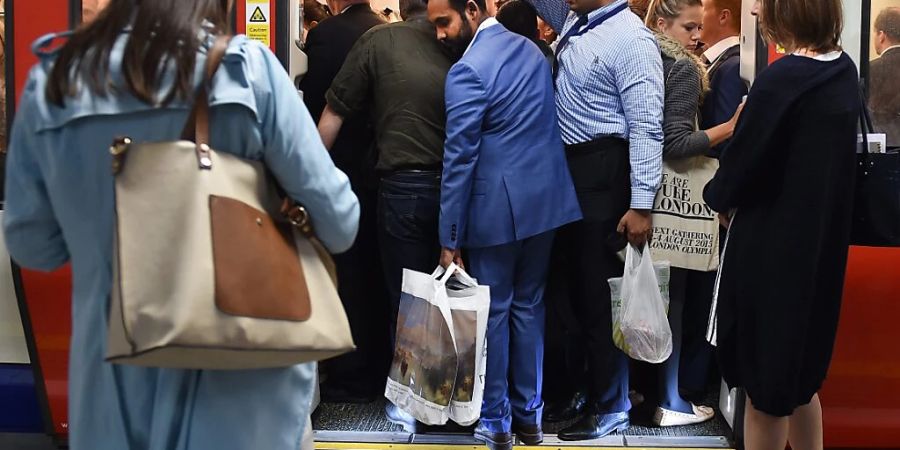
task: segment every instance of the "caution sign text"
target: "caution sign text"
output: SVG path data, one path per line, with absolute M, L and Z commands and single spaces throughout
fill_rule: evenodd
M 246 0 L 246 34 L 250 39 L 258 41 L 269 47 L 270 45 L 271 22 L 269 0 Z

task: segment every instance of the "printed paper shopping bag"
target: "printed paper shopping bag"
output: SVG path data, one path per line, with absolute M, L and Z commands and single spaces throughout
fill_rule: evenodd
M 387 382 L 385 397 L 424 424 L 444 425 L 450 417 L 464 426 L 473 423 L 479 418 L 483 390 L 486 350 L 485 337 L 489 304 L 489 289 L 485 286 L 478 286 L 476 281 L 452 264 L 447 270 L 439 268 L 431 275 L 404 269 L 401 300 L 393 361 Z
M 404 269 L 393 360 L 387 382 L 385 393 L 386 398 L 421 422 L 430 425 L 444 425 L 449 417 L 449 407 L 456 381 L 458 360 L 451 328 L 451 314 L 445 286 L 450 276 L 449 271 L 438 279 L 428 274 Z
M 486 331 L 490 305 L 490 291 L 488 286 L 478 286 L 477 281 L 458 268 L 456 274 L 449 281 L 446 286 L 451 311 L 452 327 L 457 350 L 458 366 L 456 381 L 450 407 L 450 419 L 461 425 L 466 426 L 476 422 L 480 417 L 484 386 L 487 352 Z

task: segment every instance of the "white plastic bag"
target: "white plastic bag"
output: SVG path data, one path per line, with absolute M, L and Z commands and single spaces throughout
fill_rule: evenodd
M 621 349 L 625 344 L 620 325 L 621 318 L 622 296 L 622 277 L 614 278 L 607 280 L 610 286 L 612 303 L 613 338 L 617 347 Z M 671 266 L 669 261 L 653 261 L 653 265 L 663 303 L 668 314 L 669 302 L 669 291 Z M 627 247 L 621 251 L 621 258 L 624 262 L 627 252 Z
M 668 295 L 663 296 L 663 292 L 668 293 L 668 263 L 661 264 L 659 268 L 667 276 L 662 289 L 647 245 L 641 253 L 630 244 L 627 249 L 624 274 L 622 278 L 609 279 L 613 306 L 621 299 L 621 306 L 618 315 L 613 307 L 613 337 L 615 344 L 633 359 L 654 363 L 661 363 L 668 359 L 672 351 L 672 335 L 667 316 Z
M 404 269 L 394 355 L 385 390 L 386 398 L 421 422 L 430 425 L 444 425 L 450 418 L 463 425 L 468 425 L 478 420 L 483 392 L 483 376 L 486 364 L 486 346 L 485 337 L 490 298 L 489 288 L 481 285 L 452 263 L 446 270 L 439 267 L 432 275 Z

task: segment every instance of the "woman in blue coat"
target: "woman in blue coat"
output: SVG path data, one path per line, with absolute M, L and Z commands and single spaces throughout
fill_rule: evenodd
M 111 250 L 113 234 L 113 183 L 108 148 L 114 137 L 128 134 L 135 142 L 175 140 L 179 137 L 197 86 L 202 79 L 206 53 L 217 35 L 225 33 L 231 0 L 113 0 L 94 22 L 75 31 L 59 50 L 49 50 L 53 36 L 38 41 L 33 48 L 41 60 L 31 71 L 16 115 L 7 164 L 4 227 L 6 242 L 14 261 L 25 267 L 49 271 L 71 261 L 73 270 L 72 329 L 69 377 L 69 443 L 73 450 L 132 450 L 245 449 L 294 450 L 299 447 L 310 404 L 315 366 L 310 364 L 278 369 L 235 371 L 174 370 L 109 364 L 104 361 L 108 307 L 111 283 Z M 232 39 L 211 87 L 211 145 L 217 150 L 264 162 L 290 196 L 306 206 L 322 241 L 334 253 L 350 247 L 357 230 L 359 207 L 345 175 L 335 168 L 292 82 L 269 49 L 238 35 Z

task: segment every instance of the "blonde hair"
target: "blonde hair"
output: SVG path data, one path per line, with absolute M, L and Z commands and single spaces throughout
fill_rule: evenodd
M 645 22 L 646 26 L 651 29 L 656 30 L 658 21 L 661 18 L 667 21 L 671 21 L 678 18 L 684 8 L 696 6 L 702 6 L 702 0 L 651 0 L 649 5 Z

